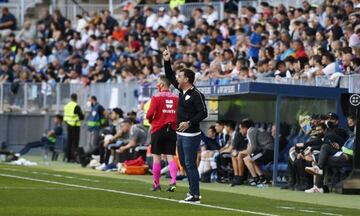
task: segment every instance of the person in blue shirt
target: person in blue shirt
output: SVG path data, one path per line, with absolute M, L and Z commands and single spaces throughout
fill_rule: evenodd
M 261 34 L 263 31 L 263 27 L 261 24 L 257 23 L 254 26 L 254 30 L 250 36 L 249 41 L 250 44 L 249 45 L 248 53 L 247 53 L 249 58 L 252 58 L 255 63 L 257 63 L 259 56 L 259 51 L 261 46 L 261 42 L 262 38 L 261 39 Z
M 7 7 L 3 7 L 2 10 L 2 16 L 0 19 L 0 40 L 5 40 L 12 30 L 16 30 L 16 19 L 14 15 L 10 13 L 9 9 Z

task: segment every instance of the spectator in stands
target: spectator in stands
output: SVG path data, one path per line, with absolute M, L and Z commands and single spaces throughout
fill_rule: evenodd
M 16 18 L 15 17 L 9 10 L 7 7 L 3 7 L 2 10 L 2 16 L 0 20 L 0 40 L 4 41 L 9 34 L 10 34 L 12 30 L 16 30 L 17 22 Z
M 17 41 L 27 41 L 31 39 L 31 38 L 35 38 L 36 34 L 35 28 L 33 26 L 30 20 L 24 22 L 23 27 L 17 35 L 16 38 Z
M 57 138 L 63 135 L 63 129 L 62 125 L 63 117 L 62 115 L 56 115 L 53 119 L 54 128 L 53 129 L 48 131 L 45 136 L 42 137 L 40 141 L 31 142 L 25 145 L 19 152 L 15 154 L 15 158 L 13 159 L 16 159 L 24 155 L 29 152 L 32 148 L 44 147 L 45 148 L 53 149 Z
M 207 9 L 207 14 L 203 16 L 205 17 L 203 18 L 205 18 L 207 23 L 212 26 L 215 26 L 215 22 L 218 21 L 219 17 L 218 12 L 217 12 L 212 4 L 208 4 Z
M 179 8 L 175 7 L 176 8 L 171 9 L 171 24 L 172 28 L 175 28 L 178 22 L 182 21 L 184 24 L 186 21 L 186 17 L 182 14 L 180 12 Z
M 259 52 L 261 45 L 261 34 L 263 31 L 263 27 L 261 24 L 257 23 L 254 25 L 254 29 L 249 39 L 249 47 L 247 55 L 256 63 L 258 61 L 259 57 Z
M 265 165 L 273 160 L 273 152 L 274 142 L 273 138 L 270 133 L 265 131 L 263 132 L 254 127 L 253 121 L 248 119 L 243 119 L 240 124 L 240 130 L 242 134 L 246 135 L 248 142 L 247 148 L 246 153 L 247 151 L 247 156 L 243 159 L 246 166 L 250 173 L 252 178 L 249 182 L 251 186 L 260 185 L 267 182 L 264 177 L 260 168 L 261 165 Z

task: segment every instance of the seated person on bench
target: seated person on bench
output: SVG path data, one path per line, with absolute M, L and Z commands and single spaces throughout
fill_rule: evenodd
M 48 131 L 46 136 L 43 136 L 40 140 L 32 142 L 31 142 L 25 145 L 25 147 L 15 154 L 16 158 L 18 158 L 29 152 L 32 148 L 45 147 L 49 147 L 50 149 L 54 147 L 57 137 L 61 136 L 63 133 L 63 126 L 62 128 L 63 116 L 61 115 L 56 115 L 53 119 L 54 127 L 52 130 Z

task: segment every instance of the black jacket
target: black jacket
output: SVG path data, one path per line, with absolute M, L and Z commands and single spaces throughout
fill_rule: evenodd
M 180 91 L 179 96 L 177 115 L 177 128 L 179 123 L 189 121 L 191 126 L 186 130 L 182 132 L 189 133 L 195 133 L 200 132 L 200 122 L 208 116 L 207 109 L 205 102 L 205 98 L 203 94 L 195 87 L 192 88 L 186 91 L 185 95 L 180 87 L 179 89 L 175 74 L 172 69 L 170 61 L 165 61 L 164 65 L 166 77 L 174 87 Z

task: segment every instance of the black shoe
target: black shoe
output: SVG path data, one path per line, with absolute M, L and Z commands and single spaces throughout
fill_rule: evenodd
M 175 192 L 176 190 L 176 184 L 170 184 L 167 190 L 165 191 L 170 192 Z
M 153 186 L 152 190 L 151 188 L 150 190 L 154 192 L 159 191 L 161 191 L 161 189 L 160 185 L 156 186 Z
M 249 180 L 249 184 L 250 186 L 254 186 L 258 185 L 259 181 L 259 178 L 257 177 L 255 177 Z
M 179 201 L 179 203 L 187 203 L 200 204 L 200 197 L 196 197 L 196 196 L 191 195 L 189 196 L 183 200 Z
M 290 190 L 294 190 L 294 185 L 288 185 L 290 184 L 282 186 L 279 188 L 282 189 L 286 190 L 286 189 Z
M 268 182 L 264 176 L 262 174 L 259 178 L 259 183 L 265 184 L 269 183 Z

